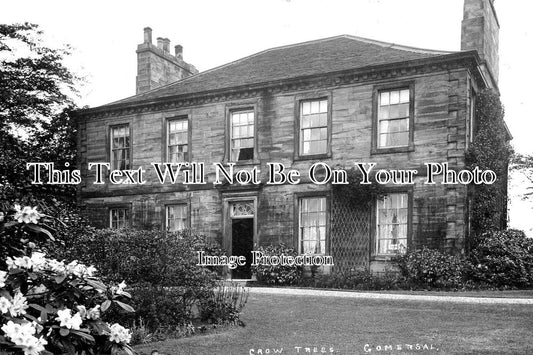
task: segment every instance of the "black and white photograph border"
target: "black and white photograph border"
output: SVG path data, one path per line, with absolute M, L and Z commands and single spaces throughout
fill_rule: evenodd
M 531 22 L 526 0 L 262 0 L 96 1 L 90 2 L 22 0 L 3 4 L 0 20 L 0 354 L 220 354 L 239 355 L 304 354 L 532 354 L 533 323 L 533 157 L 530 85 Z

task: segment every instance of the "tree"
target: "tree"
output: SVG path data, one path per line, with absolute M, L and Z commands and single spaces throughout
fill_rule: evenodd
M 529 182 L 529 186 L 525 187 L 526 191 L 521 198 L 526 199 L 533 199 L 533 155 L 526 155 L 517 153 L 513 155 L 511 163 L 510 170 L 515 171 L 519 173 L 526 178 Z
M 26 163 L 33 161 L 41 162 L 46 161 L 55 162 L 63 168 L 63 163 L 69 162 L 72 170 L 76 151 L 76 129 L 71 113 L 76 107 L 73 99 L 77 93 L 76 87 L 82 80 L 63 64 L 63 59 L 70 54 L 70 48 L 56 49 L 43 46 L 43 33 L 36 24 L 25 23 L 23 24 L 0 24 L 0 188 L 0 200 L 17 198 L 16 193 L 63 196 L 71 199 L 74 195 L 74 188 L 68 186 L 60 185 L 35 188 L 30 183 L 31 176 L 26 169 Z

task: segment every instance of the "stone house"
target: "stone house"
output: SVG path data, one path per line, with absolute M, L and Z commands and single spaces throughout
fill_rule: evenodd
M 145 27 L 143 43 L 138 46 L 137 95 L 113 103 L 79 111 L 79 165 L 82 171 L 79 200 L 96 226 L 113 228 L 154 226 L 164 229 L 190 228 L 218 240 L 230 255 L 246 255 L 259 245 L 285 243 L 303 253 L 332 255 L 337 269 L 366 268 L 379 271 L 387 267 L 391 257 L 408 249 L 426 245 L 450 252 L 463 252 L 469 232 L 469 187 L 461 184 L 427 184 L 424 164 L 429 162 L 448 163 L 450 171 L 464 169 L 466 151 L 475 131 L 474 105 L 476 93 L 485 88 L 498 88 L 498 21 L 492 0 L 465 0 L 460 52 L 447 52 L 414 48 L 346 35 L 269 49 L 207 71 L 198 73 L 194 66 L 184 61 L 181 46 L 176 46 L 174 55 L 169 53 L 170 41 L 161 37 L 152 45 L 152 30 Z M 334 195 L 332 184 L 317 184 L 310 181 L 307 169 L 316 162 L 348 170 L 357 162 L 376 163 L 376 169 L 417 169 L 413 184 L 387 185 L 388 195 L 363 208 L 352 208 L 342 197 Z M 205 184 L 160 183 L 151 163 L 205 163 Z M 111 169 L 144 169 L 144 184 L 111 184 L 109 169 L 103 169 L 104 184 L 94 184 L 97 169 L 87 164 L 106 161 Z M 233 172 L 255 169 L 259 173 L 260 184 L 215 184 L 215 162 L 227 167 L 233 162 Z M 301 180 L 298 184 L 266 184 L 270 162 L 282 163 L 286 169 L 300 170 Z M 250 278 L 249 266 L 231 272 L 232 278 Z M 181 174 L 199 174 L 197 167 L 182 169 Z

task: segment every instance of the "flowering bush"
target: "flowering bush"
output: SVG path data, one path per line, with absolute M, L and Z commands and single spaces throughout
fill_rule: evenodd
M 252 265 L 252 271 L 256 276 L 258 281 L 266 284 L 285 285 L 291 285 L 300 282 L 303 274 L 303 266 L 295 265 L 284 265 L 280 264 L 276 265 L 271 264 L 267 265 Z M 282 242 L 278 245 L 272 245 L 265 247 L 259 247 L 258 251 L 262 252 L 265 256 L 279 256 L 283 255 L 296 257 L 299 254 L 292 248 L 286 247 Z
M 122 351 L 134 354 L 128 344 L 131 338 L 129 331 L 118 324 L 109 325 L 100 316 L 110 309 L 118 308 L 125 312 L 133 312 L 133 308 L 124 301 L 132 296 L 124 291 L 126 284 L 107 286 L 95 276 L 96 268 L 74 261 L 69 263 L 49 258 L 37 248 L 40 240 L 53 237 L 45 221 L 51 217 L 40 214 L 36 208 L 15 206 L 13 210 L 0 214 L 0 234 L 3 244 L 2 252 L 10 254 L 1 258 L 0 271 L 0 352 L 5 351 L 15 354 L 33 355 L 38 354 L 116 354 Z
M 424 247 L 419 250 L 410 251 L 398 258 L 398 265 L 403 276 L 411 287 L 416 287 L 442 289 L 461 289 L 469 286 L 467 280 L 468 272 L 470 268 L 468 261 L 458 256 L 444 254 L 436 250 Z

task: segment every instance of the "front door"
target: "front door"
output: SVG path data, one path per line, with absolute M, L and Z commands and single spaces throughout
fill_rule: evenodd
M 241 255 L 246 257 L 246 265 L 236 267 L 238 268 L 232 270 L 232 279 L 251 279 L 251 270 L 250 265 L 252 261 L 251 258 L 251 252 L 253 249 L 253 218 L 247 218 L 245 219 L 232 219 L 232 255 L 241 256 Z
M 252 252 L 254 244 L 254 205 L 253 201 L 239 201 L 231 204 L 231 255 L 236 256 L 244 256 L 246 259 L 246 264 L 231 270 L 231 279 L 251 279 L 252 275 L 251 272 Z

